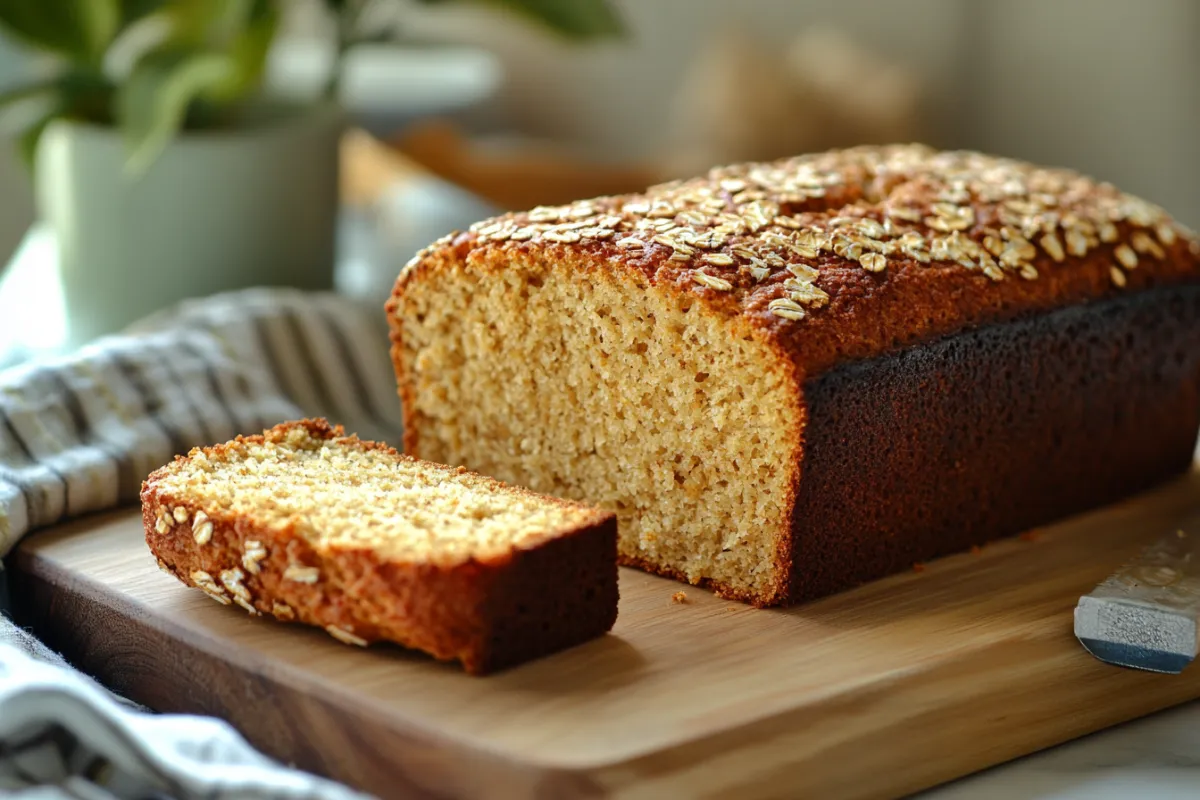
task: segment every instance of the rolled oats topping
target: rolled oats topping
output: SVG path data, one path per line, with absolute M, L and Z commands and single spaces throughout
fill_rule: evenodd
M 232 601 L 226 593 L 224 588 L 214 579 L 212 575 L 204 571 L 193 571 L 189 576 L 195 586 L 205 592 L 208 596 L 224 605 L 229 605 Z
M 307 584 L 313 584 L 319 581 L 320 575 L 319 568 L 295 564 L 290 564 L 285 569 L 283 575 L 284 580 Z
M 334 638 L 345 644 L 361 647 L 368 647 L 368 642 L 344 627 L 333 625 L 328 625 L 325 630 Z
M 246 571 L 253 575 L 259 574 L 261 570 L 260 562 L 267 557 L 268 553 L 263 544 L 257 540 L 246 540 L 244 544 L 244 549 L 242 559 L 242 564 Z
M 205 545 L 211 540 L 214 529 L 214 525 L 208 518 L 204 511 L 197 511 L 192 525 L 193 536 L 195 541 L 198 545 Z
M 822 280 L 827 270 L 852 268 L 884 283 L 911 269 L 962 269 L 994 284 L 1015 279 L 1033 281 L 1108 247 L 1114 261 L 1113 286 L 1125 287 L 1125 271 L 1136 269 L 1141 258 L 1166 259 L 1167 249 L 1188 234 L 1159 207 L 1068 170 L 1047 168 L 967 151 L 941 152 L 918 144 L 846 149 L 764 163 L 750 163 L 714 168 L 704 177 L 660 184 L 639 195 L 598 198 L 562 206 L 546 206 L 481 222 L 470 229 L 476 240 L 510 248 L 539 244 L 597 249 L 598 254 L 614 253 L 680 277 L 689 291 L 730 293 L 743 303 L 756 293 L 767 293 L 767 310 L 781 320 L 800 321 L 829 303 L 832 286 Z M 778 296 L 779 274 L 798 276 L 802 269 L 813 288 Z

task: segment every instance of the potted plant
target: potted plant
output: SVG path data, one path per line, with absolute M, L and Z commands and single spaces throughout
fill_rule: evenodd
M 282 285 L 321 290 L 332 286 L 337 208 L 337 158 L 344 118 L 336 101 L 340 59 L 320 100 L 301 104 L 270 98 L 261 90 L 266 61 L 286 0 L 0 0 L 0 29 L 41 53 L 49 72 L 34 82 L 0 93 L 0 109 L 21 125 L 20 149 L 33 168 L 38 211 L 55 233 L 71 343 L 77 345 L 185 298 L 254 285 Z M 562 34 L 579 38 L 618 33 L 619 22 L 604 0 L 492 0 L 488 3 L 519 12 Z M 359 23 L 372 0 L 324 0 L 334 19 L 339 57 L 363 38 Z

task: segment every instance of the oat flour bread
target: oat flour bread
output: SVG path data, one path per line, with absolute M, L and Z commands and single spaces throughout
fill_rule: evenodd
M 640 195 L 597 199 L 497 217 L 434 243 L 404 268 L 387 308 L 406 426 L 406 451 L 560 496 L 586 499 L 618 514 L 621 561 L 764 606 L 815 597 L 1128 495 L 1188 468 L 1200 413 L 1200 242 L 1154 205 L 1073 173 L 972 153 L 894 146 L 845 150 L 775 162 L 718 168 L 701 178 L 659 186 Z
M 458 469 L 414 460 L 385 446 L 347 436 L 321 419 L 282 424 L 264 433 L 193 451 L 151 474 L 142 488 L 146 540 L 162 568 L 226 605 L 234 603 L 250 612 L 322 627 L 335 639 L 358 646 L 385 639 L 425 651 L 440 659 L 458 659 L 470 673 L 484 673 L 578 644 L 609 631 L 617 614 L 616 525 L 612 515 L 581 505 L 545 497 Z

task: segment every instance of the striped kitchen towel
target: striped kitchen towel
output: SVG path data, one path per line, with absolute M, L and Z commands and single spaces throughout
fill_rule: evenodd
M 142 480 L 149 472 L 196 445 L 213 443 L 299 417 L 324 416 L 365 437 L 399 444 L 401 424 L 382 311 L 333 294 L 308 294 L 290 290 L 251 290 L 188 303 L 145 321 L 125 336 L 110 337 L 60 360 L 26 365 L 0 372 L 0 557 L 8 552 L 24 534 L 83 514 L 137 502 Z M 0 615 L 0 795 L 33 798 L 237 797 L 338 800 L 358 797 L 345 787 L 278 765 L 256 752 L 227 724 L 199 717 L 151 715 L 106 692 Z
M 90 512 L 136 502 L 142 479 L 153 469 L 194 446 L 225 441 L 240 433 L 256 433 L 283 420 L 322 415 L 367 438 L 398 444 L 401 424 L 382 311 L 336 295 L 255 289 L 188 303 L 142 323 L 127 335 L 104 339 L 60 361 L 19 366 L 0 373 L 0 557 L 9 551 L 25 532 Z

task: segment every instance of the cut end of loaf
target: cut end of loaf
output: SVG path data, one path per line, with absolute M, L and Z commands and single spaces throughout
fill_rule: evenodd
M 737 327 L 692 294 L 570 254 L 516 256 L 498 253 L 489 258 L 450 263 L 403 283 L 391 308 L 406 419 L 406 450 L 423 458 L 459 465 L 549 494 L 583 500 L 618 514 L 619 554 L 624 563 L 714 588 L 720 593 L 764 605 L 784 600 L 790 555 L 785 544 L 799 456 L 800 401 L 788 362 L 748 325 Z

